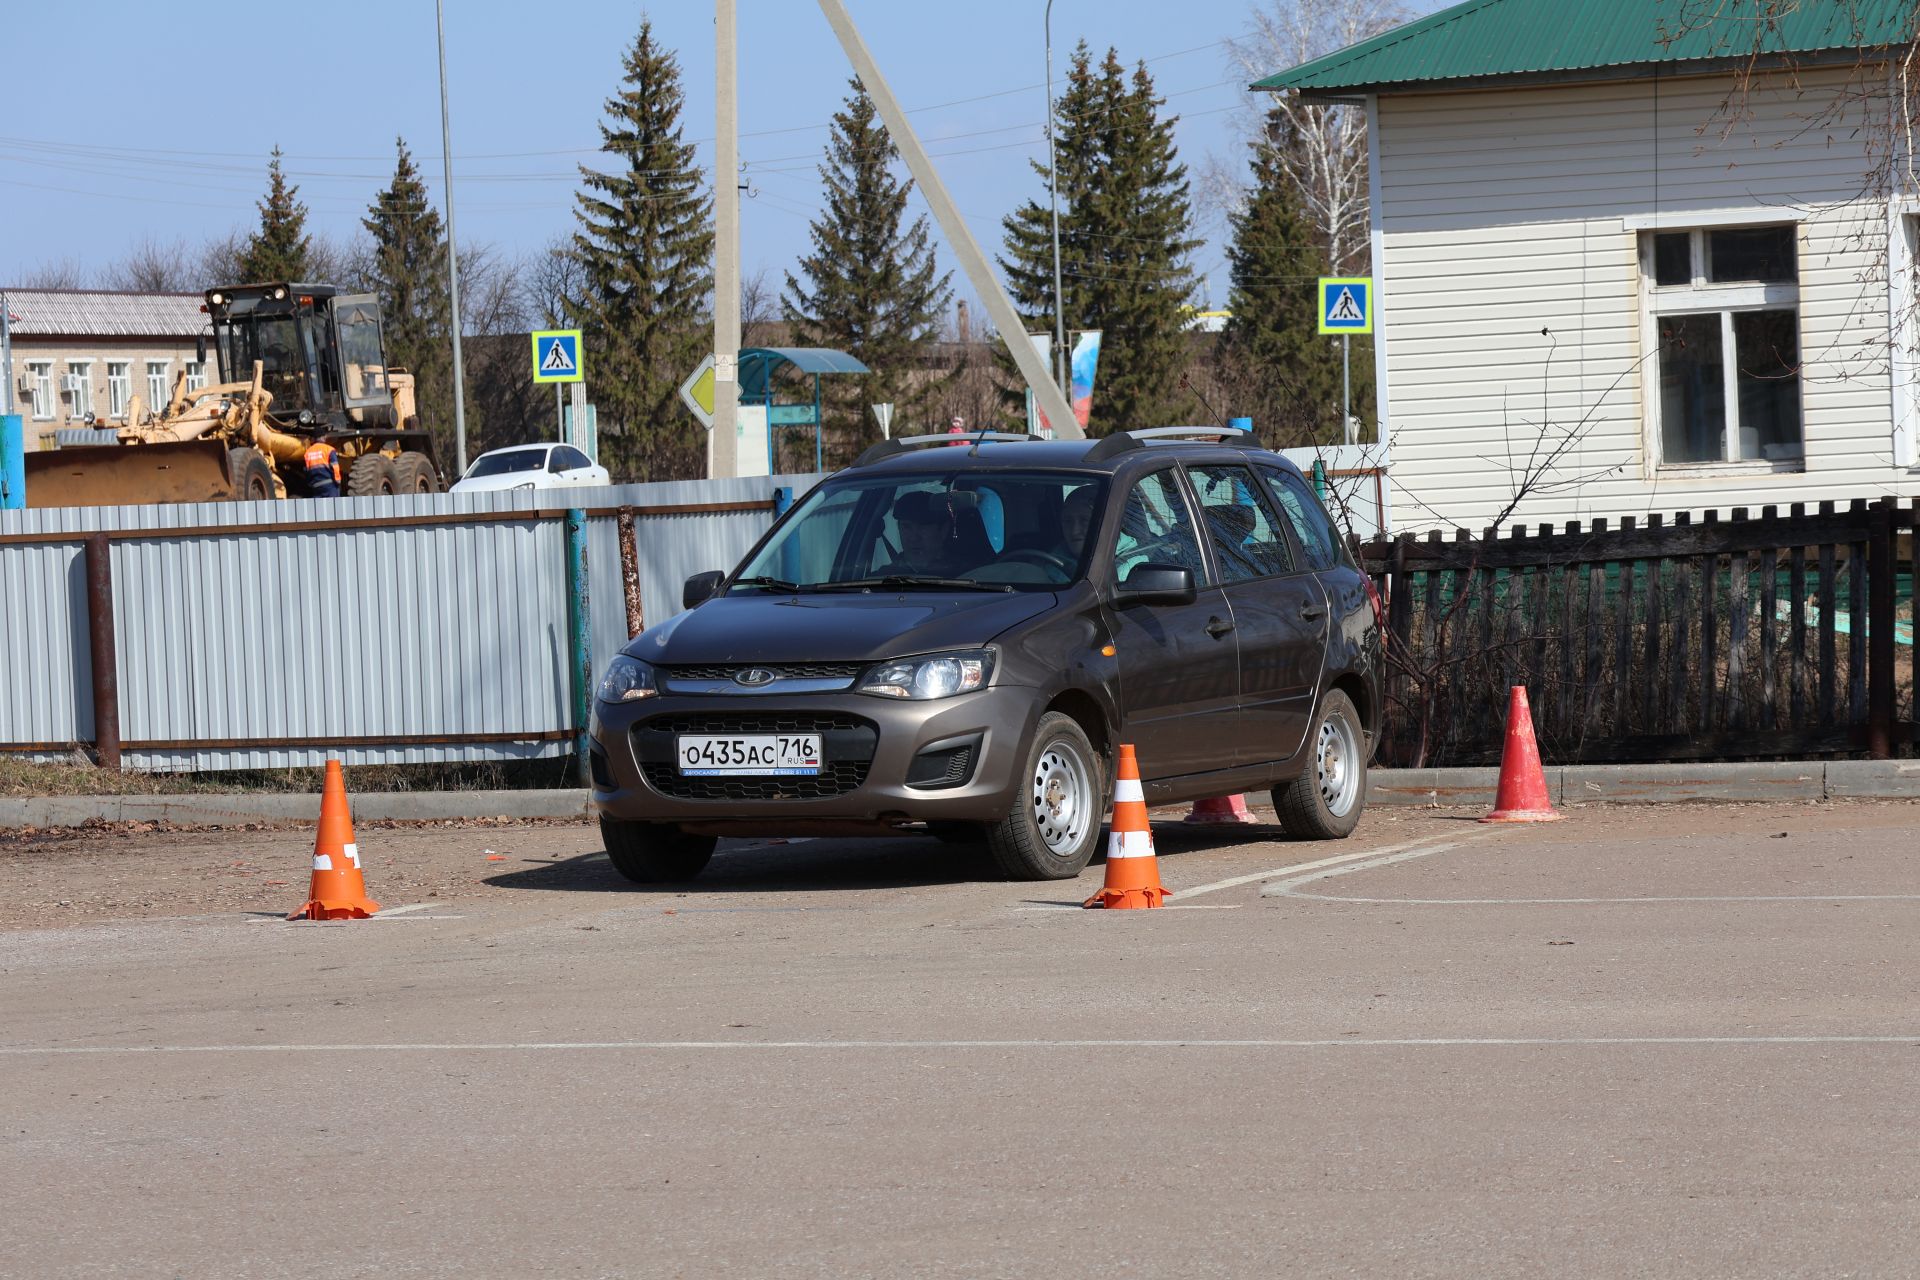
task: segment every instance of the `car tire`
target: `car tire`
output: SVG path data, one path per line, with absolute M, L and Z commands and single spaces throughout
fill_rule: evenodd
M 393 461 L 384 454 L 371 453 L 362 455 L 354 460 L 348 473 L 345 488 L 346 495 L 350 497 L 393 495 L 398 491 Z
M 713 855 L 717 841 L 715 837 L 690 835 L 670 826 L 612 819 L 602 816 L 600 822 L 605 849 L 615 870 L 630 881 L 641 884 L 667 883 L 691 880 L 702 872 Z
M 1099 839 L 1105 815 L 1106 765 L 1074 718 L 1051 711 L 1041 718 L 1026 753 L 1019 791 L 1007 814 L 985 831 L 987 845 L 1001 871 L 1010 879 L 1031 881 L 1075 878 L 1088 864 Z
M 441 491 L 439 476 L 431 460 L 423 453 L 415 451 L 406 451 L 394 460 L 395 491 L 399 493 L 435 493 Z
M 1297 839 L 1324 840 L 1345 838 L 1356 828 L 1365 805 L 1367 754 L 1365 732 L 1354 704 L 1344 692 L 1336 689 L 1328 692 L 1303 748 L 1308 765 L 1300 777 L 1273 790 L 1272 797 L 1282 828 Z
M 272 500 L 276 497 L 273 468 L 265 456 L 256 449 L 247 447 L 229 450 L 229 465 L 233 488 L 232 501 Z

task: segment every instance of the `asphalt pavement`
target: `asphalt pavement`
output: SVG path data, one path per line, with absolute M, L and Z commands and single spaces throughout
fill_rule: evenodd
M 619 881 L 584 825 L 361 832 L 381 919 L 355 924 L 284 923 L 239 869 L 290 839 L 242 831 L 130 838 L 69 865 L 26 853 L 0 866 L 33 889 L 198 858 L 239 887 L 170 917 L 165 902 L 17 919 L 0 933 L 0 1073 L 0 1276 L 713 1275 L 1911 1275 L 1920 1208 L 1920 862 L 1920 807 L 1856 802 L 1588 808 L 1548 827 L 1488 828 L 1457 811 L 1373 816 L 1345 843 L 1291 844 L 1267 827 L 1211 834 L 1156 827 L 1172 907 L 1152 912 L 1079 911 L 1101 868 L 1065 885 L 995 882 L 978 854 L 925 841 L 728 843 L 695 888 L 649 892 Z

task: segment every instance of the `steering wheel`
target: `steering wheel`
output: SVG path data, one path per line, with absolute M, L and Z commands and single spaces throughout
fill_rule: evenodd
M 1073 563 L 1058 553 L 1036 548 L 1024 548 L 1006 552 L 997 558 L 997 563 L 1028 563 L 1055 570 L 1070 579 L 1074 567 Z

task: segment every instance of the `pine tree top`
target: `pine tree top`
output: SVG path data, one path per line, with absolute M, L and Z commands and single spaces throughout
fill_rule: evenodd
M 287 182 L 282 167 L 283 152 L 276 144 L 271 154 L 269 169 L 269 187 L 266 199 L 256 204 L 261 218 L 261 226 L 250 238 L 240 260 L 240 266 L 247 283 L 302 280 L 306 276 L 312 242 L 304 229 L 308 208 L 296 199 L 298 187 Z

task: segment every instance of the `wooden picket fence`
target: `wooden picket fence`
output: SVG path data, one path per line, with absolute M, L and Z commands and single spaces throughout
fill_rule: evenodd
M 1387 603 L 1387 706 L 1379 763 L 1406 766 L 1489 763 L 1498 759 L 1509 686 L 1526 685 L 1543 756 L 1550 762 L 1789 758 L 1844 754 L 1915 755 L 1914 536 L 1920 501 L 1887 500 L 1748 511 L 1636 519 L 1510 529 L 1370 541 L 1359 548 Z

